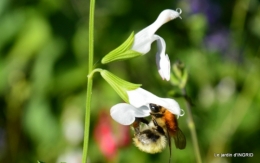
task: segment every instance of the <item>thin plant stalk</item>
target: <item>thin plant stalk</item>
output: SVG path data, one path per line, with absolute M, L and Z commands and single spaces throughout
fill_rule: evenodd
M 92 75 L 88 76 L 87 90 L 86 97 L 86 105 L 85 118 L 84 135 L 83 152 L 82 159 L 82 163 L 86 163 L 87 162 L 88 150 L 89 135 L 90 119 L 91 101 L 92 90 L 92 86 L 93 82 Z M 94 44 L 94 16 L 95 4 L 95 0 L 90 0 L 90 5 L 89 24 L 89 41 L 88 39 L 89 45 L 89 55 L 88 70 L 88 74 L 91 74 L 93 70 L 93 66 Z
M 195 123 L 194 123 L 191 111 L 191 103 L 189 99 L 188 98 L 185 88 L 183 88 L 182 91 L 182 93 L 185 99 L 185 102 L 187 110 L 188 120 L 187 118 L 188 122 L 188 126 L 190 130 L 191 134 L 192 141 L 195 153 L 196 158 L 196 162 L 198 163 L 202 163 L 200 151 L 198 142 L 196 130 Z

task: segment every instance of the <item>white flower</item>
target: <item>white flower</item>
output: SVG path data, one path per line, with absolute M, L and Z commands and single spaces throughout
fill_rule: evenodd
M 161 98 L 141 88 L 137 88 L 137 89 L 131 91 L 127 91 L 128 96 L 130 104 L 124 103 L 120 103 L 115 105 L 111 108 L 110 113 L 113 119 L 119 123 L 125 125 L 129 125 L 133 123 L 135 119 L 135 117 L 146 117 L 150 115 L 150 111 L 149 104 L 152 103 L 162 106 L 167 109 L 172 113 L 178 116 L 183 116 L 183 111 L 175 100 L 168 98 Z
M 167 54 L 165 54 L 166 45 L 164 39 L 159 36 L 154 34 L 161 26 L 169 21 L 174 19 L 178 17 L 180 17 L 181 11 L 181 9 L 177 9 L 176 11 L 169 9 L 165 9 L 167 10 L 162 11 L 158 17 L 155 22 L 150 25 L 136 34 L 135 36 L 133 45 L 131 49 L 140 53 L 145 54 L 150 51 L 151 45 L 152 42 L 156 40 L 158 49 L 156 56 L 156 61 L 158 68 L 158 70 L 162 78 L 167 80 L 168 82 L 170 79 L 170 63 L 169 58 Z

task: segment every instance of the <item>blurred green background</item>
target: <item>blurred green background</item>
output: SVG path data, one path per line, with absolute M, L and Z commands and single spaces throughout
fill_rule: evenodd
M 156 44 L 154 43 L 150 52 L 145 56 L 125 61 L 115 62 L 108 65 L 101 65 L 102 57 L 122 43 L 129 35 L 133 31 L 137 32 L 152 23 L 161 11 L 167 8 L 173 9 L 182 8 L 181 19 L 174 20 L 164 25 L 156 33 L 164 38 L 167 44 L 166 51 L 169 55 L 172 63 L 178 59 L 185 63 L 189 76 L 187 91 L 194 104 L 192 111 L 197 130 L 199 145 L 203 162 L 208 163 L 228 162 L 245 163 L 260 162 L 260 90 L 260 0 L 233 0 L 229 1 L 219 0 L 166 0 L 162 1 L 148 0 L 97 0 L 95 14 L 95 67 L 105 68 L 122 78 L 131 82 L 143 84 L 143 88 L 148 90 L 161 97 L 170 97 L 169 90 L 173 90 L 173 86 L 169 82 L 163 81 L 159 77 L 155 63 Z M 58 162 L 77 163 L 81 162 L 88 60 L 88 23 L 89 1 L 76 0 L 0 0 L 0 162 L 17 163 L 36 163 L 37 159 L 47 163 Z M 112 105 L 123 101 L 99 75 L 95 75 L 94 79 L 90 134 L 89 157 L 89 163 L 115 162 L 168 162 L 169 154 L 168 148 L 161 153 L 153 155 L 141 152 L 131 142 L 132 132 L 129 127 L 125 128 L 114 122 L 109 116 L 109 110 Z M 178 162 L 191 163 L 195 162 L 195 156 L 187 123 L 187 115 L 179 118 L 179 124 L 187 139 L 187 146 L 185 150 L 178 150 L 173 146 L 172 162 Z M 213 157 L 218 153 L 253 153 L 253 157 Z M 186 110 L 183 98 L 175 98 L 184 110 Z M 109 147 L 106 142 L 112 142 Z

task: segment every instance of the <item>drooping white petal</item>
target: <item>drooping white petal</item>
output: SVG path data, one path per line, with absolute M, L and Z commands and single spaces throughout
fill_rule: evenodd
M 156 38 L 157 42 L 157 50 L 158 48 L 156 55 L 156 62 L 158 69 L 158 71 L 163 80 L 166 79 L 168 82 L 170 79 L 170 62 L 169 58 L 167 54 L 165 54 L 166 45 L 164 39 L 159 36 L 155 35 L 153 36 Z
M 152 42 L 156 39 L 153 38 L 154 33 L 164 24 L 169 21 L 174 19 L 178 17 L 180 17 L 181 11 L 180 9 L 175 10 L 167 9 L 163 11 L 162 11 L 154 23 L 153 23 L 136 34 L 135 37 L 134 43 L 131 49 L 139 52 L 143 54 L 145 54 L 150 51 L 150 47 Z
M 170 62 L 169 58 L 167 54 L 163 55 L 162 55 L 159 61 L 158 71 L 160 75 L 162 78 L 163 79 L 167 80 L 168 82 L 170 79 Z
M 178 104 L 175 100 L 167 98 L 162 98 L 158 97 L 151 93 L 141 88 L 139 88 L 131 91 L 127 91 L 127 92 L 129 99 L 129 103 L 135 107 L 139 108 L 138 107 L 146 105 L 147 106 L 151 103 L 153 103 L 162 106 L 167 109 L 172 113 L 178 116 L 181 116 L 181 110 Z
M 133 123 L 135 119 L 135 117 L 145 117 L 150 115 L 150 109 L 146 106 L 141 106 L 137 108 L 129 104 L 124 103 L 120 103 L 115 105 L 110 109 L 110 113 L 113 119 L 119 123 L 123 125 L 129 125 Z

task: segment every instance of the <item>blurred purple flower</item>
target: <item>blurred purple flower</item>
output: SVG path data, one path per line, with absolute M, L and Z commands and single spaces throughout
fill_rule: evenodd
M 208 25 L 208 33 L 205 37 L 204 39 L 203 46 L 208 50 L 212 52 L 217 52 L 221 54 L 225 57 L 227 57 L 233 60 L 238 60 L 239 58 L 238 53 L 238 49 L 237 49 L 233 46 L 232 45 L 232 41 L 230 33 L 227 26 L 226 28 L 224 23 L 219 20 L 221 15 L 222 9 L 220 5 L 219 5 L 217 1 L 209 0 L 187 0 L 190 6 L 190 14 L 198 14 L 196 13 L 204 14 L 207 19 Z
M 217 20 L 219 19 L 221 11 L 219 6 L 218 5 L 214 3 L 209 0 L 188 0 L 188 1 L 190 5 L 191 14 L 200 13 L 205 14 L 206 17 L 208 21 L 210 26 L 211 26 L 216 23 Z
M 238 49 L 234 46 L 232 42 L 232 38 L 229 30 L 224 28 L 220 28 L 216 30 L 215 30 L 206 36 L 204 40 L 204 45 L 206 49 L 212 52 L 216 52 L 222 55 L 222 57 L 227 58 L 231 60 L 239 62 L 242 59 L 240 53 L 239 49 Z
M 230 35 L 229 31 L 227 29 L 221 28 L 223 29 L 216 30 L 210 33 L 210 34 L 206 36 L 204 41 L 205 43 L 206 49 L 216 52 L 227 53 L 228 49 L 229 49 L 231 44 Z

